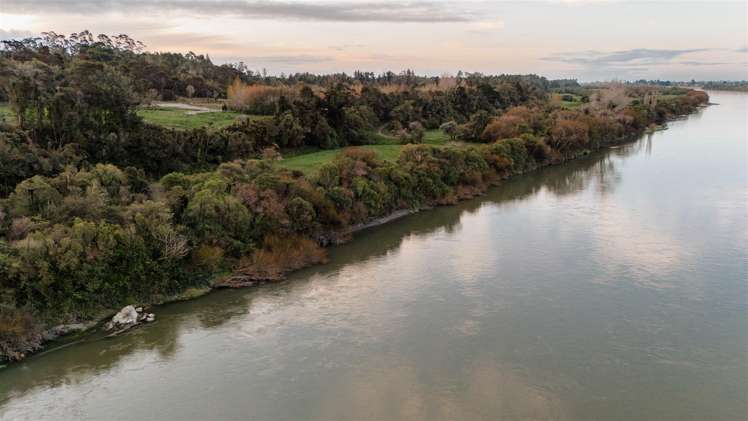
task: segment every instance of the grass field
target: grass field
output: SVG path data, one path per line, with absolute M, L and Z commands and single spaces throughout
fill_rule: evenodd
M 4 122 L 12 124 L 15 123 L 15 115 L 8 104 L 6 103 L 0 103 L 0 120 L 4 121 Z
M 449 136 L 442 130 L 437 129 L 435 130 L 427 130 L 424 135 L 424 143 L 429 144 L 435 144 L 440 145 L 445 144 L 450 140 Z
M 566 109 L 574 109 L 580 107 L 583 103 L 579 101 L 561 101 L 561 106 Z
M 169 128 L 180 129 L 192 129 L 202 127 L 220 128 L 225 127 L 233 123 L 243 116 L 242 114 L 233 112 L 212 112 L 192 113 L 188 110 L 173 108 L 157 108 L 146 107 L 138 109 L 137 114 L 149 123 Z
M 281 167 L 291 170 L 297 170 L 309 175 L 313 175 L 324 164 L 333 160 L 343 149 L 328 150 L 316 151 L 292 156 L 284 159 L 276 164 Z M 380 135 L 383 144 L 366 145 L 360 147 L 372 150 L 383 160 L 393 162 L 397 160 L 404 146 L 400 144 L 387 144 L 393 139 L 383 135 Z M 445 145 L 449 140 L 449 136 L 441 130 L 430 130 L 425 133 L 424 140 L 424 144 Z
M 558 99 L 562 107 L 566 109 L 575 109 L 579 107 L 583 104 L 581 100 L 581 96 L 573 94 L 564 94 L 562 95 L 558 95 Z M 571 101 L 563 99 L 571 97 Z
M 277 163 L 280 167 L 292 170 L 297 170 L 309 175 L 313 174 L 324 164 L 332 161 L 343 149 L 334 149 L 332 150 L 326 150 L 293 156 L 282 160 Z M 359 147 L 372 150 L 383 160 L 392 162 L 396 161 L 404 145 L 366 145 Z

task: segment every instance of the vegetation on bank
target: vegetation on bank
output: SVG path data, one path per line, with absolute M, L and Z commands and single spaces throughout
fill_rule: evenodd
M 569 81 L 551 81 L 535 76 L 461 74 L 453 78 L 425 78 L 411 74 L 298 75 L 268 80 L 236 65 L 229 81 L 226 66 L 215 66 L 196 56 L 141 53 L 135 40 L 75 36 L 75 40 L 57 37 L 6 43 L 0 54 L 0 91 L 12 108 L 15 123 L 0 125 L 0 321 L 0 358 L 16 359 L 39 346 L 43 327 L 91 318 L 102 310 L 130 303 L 156 302 L 194 287 L 237 286 L 277 279 L 288 271 L 325 259 L 323 246 L 344 239 L 351 227 L 402 210 L 451 203 L 477 195 L 503 178 L 564 161 L 644 132 L 649 126 L 692 111 L 709 100 L 703 92 L 686 90 L 671 92 L 648 86 L 613 86 L 583 87 Z M 154 80 L 137 69 L 157 63 L 174 81 L 200 74 L 204 80 L 178 95 L 228 96 L 237 112 L 268 114 L 263 118 L 245 118 L 224 126 L 173 129 L 144 121 L 137 104 L 152 95 Z M 556 94 L 580 105 L 558 104 Z
M 710 81 L 706 82 L 702 82 L 701 87 L 706 90 L 734 91 L 741 92 L 748 92 L 748 81 Z

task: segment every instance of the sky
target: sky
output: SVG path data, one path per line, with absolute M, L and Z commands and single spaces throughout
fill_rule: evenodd
M 535 73 L 551 78 L 575 78 L 583 81 L 652 79 L 683 80 L 748 80 L 748 1 L 716 2 L 671 1 L 643 2 L 592 0 L 501 1 L 407 0 L 71 0 L 0 0 L 0 39 L 35 36 L 45 31 L 67 34 L 87 29 L 94 33 L 126 34 L 145 43 L 148 51 L 172 51 L 208 54 L 215 63 L 244 62 L 250 69 L 265 69 L 271 74 L 306 71 L 316 73 L 400 70 L 409 69 L 428 75 L 454 74 L 459 70 L 489 74 L 512 73 Z

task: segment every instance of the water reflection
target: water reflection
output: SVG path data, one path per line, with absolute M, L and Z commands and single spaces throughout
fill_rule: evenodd
M 498 419 L 517 420 L 571 420 L 568 410 L 559 397 L 548 391 L 542 390 L 528 383 L 526 375 L 517 372 L 512 368 L 499 366 L 493 357 L 487 355 L 469 362 L 461 372 L 448 378 L 429 380 L 436 384 L 450 384 L 448 388 L 433 390 L 414 368 L 418 365 L 413 361 L 369 361 L 370 367 L 362 372 L 356 372 L 354 377 L 345 377 L 337 380 L 329 389 L 331 393 L 323 395 L 318 413 L 311 413 L 309 419 L 327 420 L 336 419 L 409 420 L 494 420 Z M 453 383 L 447 383 L 452 379 L 458 379 Z

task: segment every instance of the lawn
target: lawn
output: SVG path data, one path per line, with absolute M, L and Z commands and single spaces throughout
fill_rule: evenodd
M 443 145 L 450 141 L 449 135 L 448 135 L 442 130 L 437 129 L 433 130 L 427 130 L 424 135 L 424 143 L 429 144 Z
M 7 123 L 13 124 L 15 121 L 15 115 L 8 104 L 6 103 L 0 103 L 0 121 L 4 121 Z
M 564 94 L 559 96 L 560 104 L 563 108 L 568 109 L 575 109 L 579 107 L 583 104 L 581 100 L 581 96 L 572 94 Z
M 169 128 L 180 129 L 192 129 L 202 127 L 222 128 L 227 126 L 242 118 L 242 114 L 234 112 L 207 112 L 195 113 L 188 110 L 173 108 L 165 108 L 143 107 L 138 110 L 137 114 L 149 123 Z
M 189 129 L 207 126 L 217 128 L 226 127 L 244 116 L 242 114 L 233 112 L 210 112 L 190 114 L 188 110 L 169 108 L 142 107 L 137 110 L 137 114 L 147 122 L 169 128 L 180 129 Z M 15 121 L 15 116 L 8 103 L 0 103 L 0 120 L 13 124 Z M 249 116 L 250 119 L 256 116 Z
M 309 175 L 313 174 L 324 164 L 332 161 L 343 149 L 334 149 L 332 150 L 325 150 L 304 154 L 294 156 L 278 161 L 277 166 L 291 170 L 297 170 Z M 366 145 L 360 147 L 375 151 L 379 158 L 384 160 L 393 162 L 397 160 L 404 145 Z
M 566 109 L 574 109 L 580 107 L 583 103 L 579 101 L 561 101 L 561 106 Z
M 309 175 L 313 175 L 319 168 L 322 165 L 333 160 L 343 149 L 314 151 L 290 156 L 278 162 L 278 166 L 291 170 L 297 170 Z M 393 144 L 394 138 L 378 133 L 372 133 L 373 139 L 378 140 L 378 144 L 366 145 L 360 147 L 375 151 L 378 157 L 386 161 L 393 162 L 397 160 L 404 146 L 400 144 Z M 440 146 L 445 146 L 450 139 L 448 135 L 441 130 L 429 130 L 425 132 L 424 140 L 424 144 L 430 144 Z

